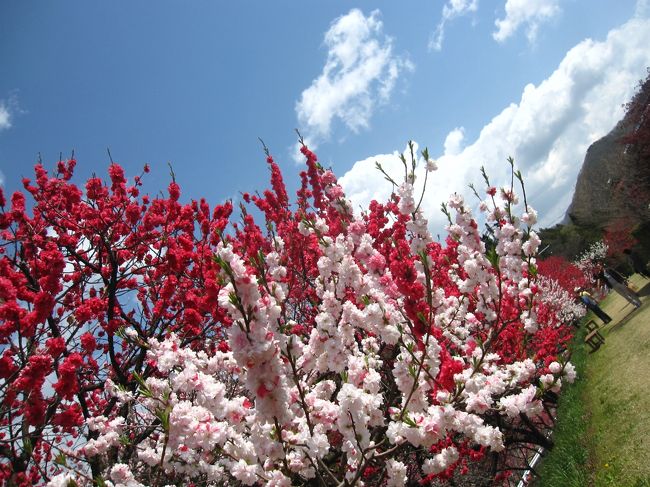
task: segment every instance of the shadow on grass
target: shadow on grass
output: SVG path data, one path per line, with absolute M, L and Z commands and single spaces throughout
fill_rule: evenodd
M 626 315 L 621 318 L 616 322 L 608 326 L 607 331 L 608 333 L 617 330 L 622 327 L 632 319 L 637 313 L 640 308 L 632 307 L 627 313 Z
M 643 297 L 644 296 L 650 296 L 650 282 L 638 291 L 637 292 L 638 295 Z

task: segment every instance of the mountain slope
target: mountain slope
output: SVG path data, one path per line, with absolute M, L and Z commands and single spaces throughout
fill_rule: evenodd
M 638 92 L 626 108 L 626 114 L 611 132 L 591 145 L 587 151 L 584 162 L 577 179 L 574 195 L 563 223 L 552 228 L 542 229 L 540 235 L 547 249 L 545 255 L 561 255 L 571 260 L 577 257 L 590 243 L 604 238 L 612 251 L 612 265 L 624 265 L 626 259 L 622 251 L 630 247 L 646 261 L 650 258 L 650 75 L 639 84 Z
M 572 202 L 567 212 L 568 220 L 577 225 L 604 228 L 620 219 L 628 219 L 633 227 L 650 221 L 650 120 L 650 75 L 641 85 L 637 94 L 628 106 L 626 115 L 609 134 L 592 144 L 587 151 L 584 162 L 578 177 Z

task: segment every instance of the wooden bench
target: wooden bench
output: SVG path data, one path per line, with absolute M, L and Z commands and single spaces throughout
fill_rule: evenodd
M 585 338 L 585 343 L 591 347 L 592 352 L 596 351 L 605 341 L 604 337 L 600 333 L 598 324 L 594 320 L 590 320 L 585 326 L 588 333 Z
M 585 328 L 588 332 L 594 331 L 599 329 L 599 325 L 593 319 L 586 323 Z

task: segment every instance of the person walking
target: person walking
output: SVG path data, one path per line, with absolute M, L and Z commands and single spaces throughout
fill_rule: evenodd
M 606 281 L 611 288 L 626 299 L 629 303 L 633 304 L 636 308 L 640 307 L 642 303 L 638 295 L 624 284 L 615 279 L 612 273 L 608 268 L 603 271 L 603 276 Z
M 587 290 L 582 290 L 579 295 L 581 300 L 589 310 L 593 312 L 606 324 L 611 322 L 612 318 L 600 308 L 598 304 L 591 294 L 586 291 Z

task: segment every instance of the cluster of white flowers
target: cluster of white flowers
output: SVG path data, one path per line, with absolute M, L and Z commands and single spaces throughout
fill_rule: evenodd
M 596 261 L 600 261 L 604 260 L 607 255 L 608 249 L 609 249 L 607 245 L 604 241 L 600 240 L 590 245 L 590 247 L 579 257 L 578 261 L 589 260 Z
M 281 348 L 287 345 L 285 335 L 278 333 L 281 311 L 279 303 L 284 299 L 286 291 L 285 286 L 281 281 L 276 281 L 272 293 L 261 296 L 256 275 L 246 268 L 244 261 L 227 246 L 220 243 L 217 249 L 217 255 L 221 260 L 224 270 L 230 282 L 222 288 L 219 294 L 219 304 L 228 311 L 234 322 L 229 339 L 234 358 L 240 366 L 240 374 L 248 389 L 256 392 L 257 402 L 256 407 L 258 414 L 270 420 L 274 419 L 285 420 L 287 412 L 288 396 L 286 375 L 283 371 L 284 365 L 280 355 Z M 271 273 L 281 277 L 287 272 L 277 264 L 277 258 L 272 256 L 272 266 Z
M 95 431 L 99 433 L 99 437 L 88 441 L 84 448 L 84 453 L 89 456 L 94 456 L 106 452 L 109 448 L 120 444 L 120 436 L 123 432 L 125 424 L 125 420 L 122 416 L 109 421 L 105 416 L 96 416 L 87 420 L 87 425 L 90 431 Z
M 412 214 L 416 208 L 414 196 L 413 191 L 413 185 L 409 182 L 405 182 L 397 189 L 397 193 L 400 198 L 398 205 L 399 210 L 401 214 L 406 215 Z
M 541 290 L 539 294 L 539 301 L 543 303 L 551 309 L 557 318 L 558 324 L 565 323 L 573 323 L 582 318 L 586 313 L 586 309 L 584 305 L 577 302 L 575 298 L 556 281 L 542 275 L 537 281 L 537 283 Z
M 578 258 L 574 263 L 580 270 L 587 275 L 592 276 L 598 267 L 605 259 L 609 248 L 604 241 L 600 240 L 590 245 Z
M 426 459 L 422 467 L 424 473 L 428 475 L 438 473 L 444 470 L 458 460 L 459 456 L 457 449 L 452 446 L 443 449 L 440 453 L 436 454 L 433 458 Z

